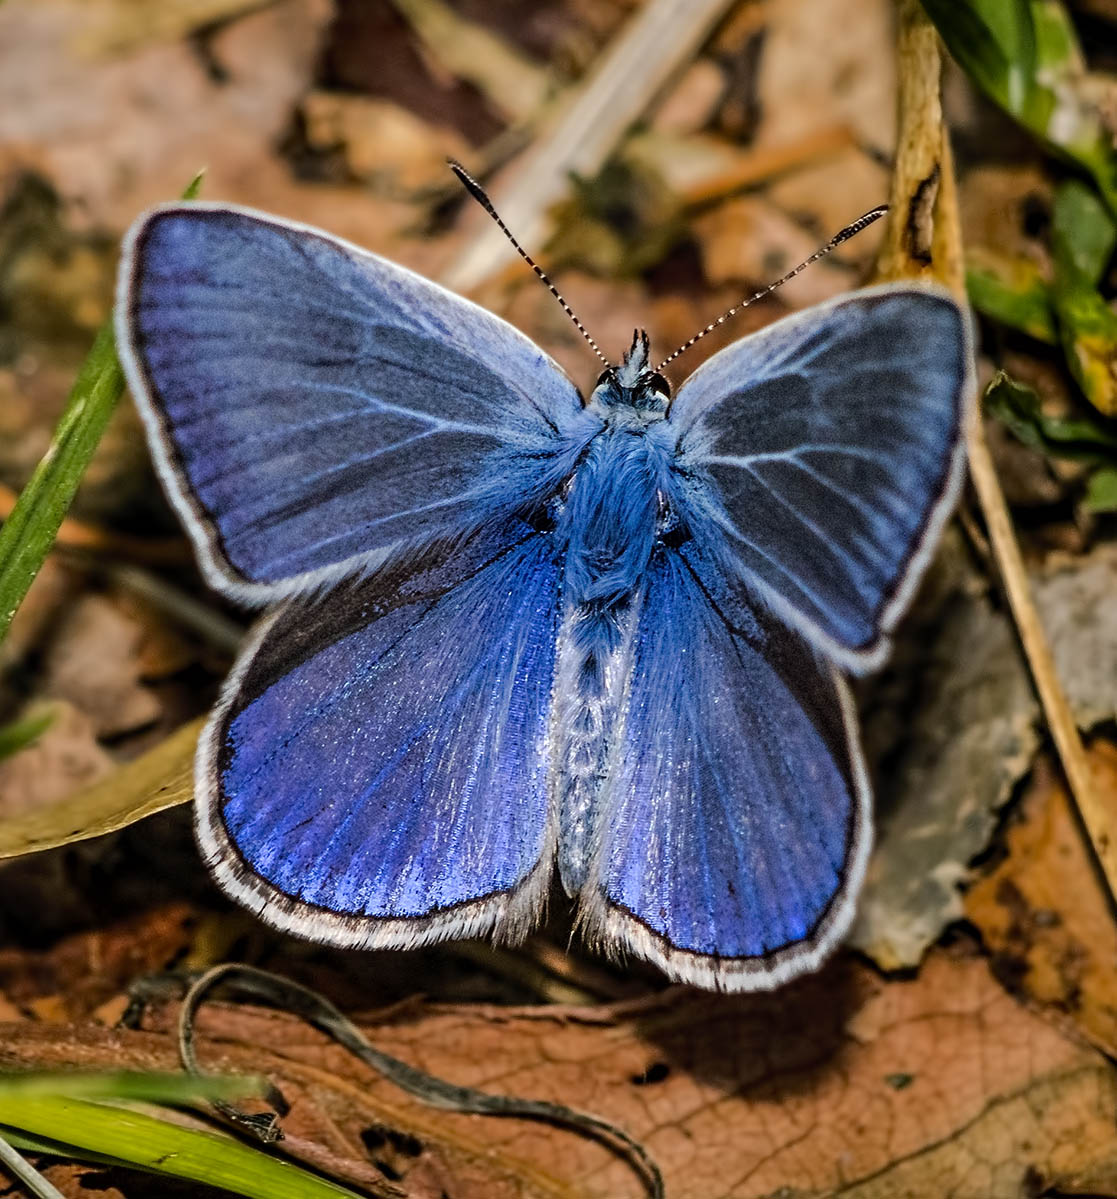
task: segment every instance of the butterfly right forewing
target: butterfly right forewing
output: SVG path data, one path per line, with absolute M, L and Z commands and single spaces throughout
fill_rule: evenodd
M 691 529 L 695 569 L 735 581 L 747 596 L 759 598 L 845 669 L 859 674 L 880 665 L 888 651 L 888 639 L 928 561 L 928 553 L 957 498 L 962 479 L 964 423 L 972 394 L 972 352 L 968 317 L 945 291 L 923 287 L 892 285 L 861 291 L 780 321 L 714 355 L 681 386 L 666 423 L 674 429 L 679 481 L 677 497 Z

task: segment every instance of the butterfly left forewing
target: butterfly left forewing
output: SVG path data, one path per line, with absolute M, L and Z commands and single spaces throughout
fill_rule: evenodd
M 193 203 L 156 208 L 134 224 L 124 244 L 116 310 L 116 335 L 124 369 L 145 423 L 160 479 L 193 539 L 206 580 L 235 600 L 273 603 L 375 567 L 403 544 L 468 534 L 556 489 L 598 423 L 584 411 L 575 386 L 544 352 L 500 318 L 393 263 L 318 230 L 237 206 Z
M 848 928 L 869 849 L 871 797 L 857 740 L 855 713 L 844 680 L 801 638 L 758 609 L 740 613 L 733 625 L 678 552 L 660 546 L 649 566 L 636 635 L 627 704 L 602 795 L 602 823 L 591 874 L 581 897 L 581 917 L 591 939 L 613 952 L 649 959 L 675 979 L 714 989 L 738 991 L 770 988 L 819 965 Z
M 344 582 L 317 600 L 292 599 L 263 621 L 238 661 L 202 740 L 196 774 L 198 836 L 204 853 L 222 888 L 274 926 L 316 940 L 350 947 L 407 948 L 438 939 L 484 934 L 520 936 L 538 919 L 551 875 L 555 835 L 549 800 L 547 739 L 559 608 L 559 564 L 551 537 L 522 525 L 444 552 L 434 550 L 365 579 Z

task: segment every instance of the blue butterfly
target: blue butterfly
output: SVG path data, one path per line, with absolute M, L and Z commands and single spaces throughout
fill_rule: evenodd
M 136 222 L 125 241 L 117 308 L 117 342 L 164 487 L 191 536 L 206 580 L 231 599 L 271 607 L 247 640 L 200 742 L 196 765 L 196 830 L 207 863 L 225 891 L 278 929 L 339 946 L 395 949 L 484 934 L 515 941 L 539 922 L 556 869 L 592 944 L 652 961 L 672 978 L 729 992 L 771 987 L 818 966 L 848 928 L 870 848 L 871 795 L 845 679 L 878 666 L 959 490 L 971 357 L 968 318 L 944 292 L 903 285 L 867 289 L 780 321 L 714 355 L 673 394 L 639 332 L 619 365 L 605 367 L 586 401 L 551 357 L 503 320 L 409 271 L 314 229 L 231 205 L 193 203 L 157 208 Z

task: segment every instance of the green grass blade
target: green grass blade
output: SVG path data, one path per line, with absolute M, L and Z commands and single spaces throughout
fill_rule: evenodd
M 181 196 L 181 200 L 188 201 L 196 199 L 200 192 L 205 174 L 205 167 L 198 171 L 184 190 Z
M 51 444 L 0 530 L 0 642 L 4 639 L 12 620 L 51 547 L 83 475 L 124 390 L 125 382 L 115 349 L 111 318 L 99 330 L 92 348 L 80 370 Z M 198 172 L 181 195 L 186 201 L 197 197 L 204 173 Z
M 15 614 L 48 553 L 79 484 L 124 389 L 124 378 L 115 350 L 111 322 L 107 322 L 98 333 L 93 346 L 78 375 L 48 451 L 35 470 L 0 531 L 0 641 L 5 635 Z
M 46 1179 L 17 1153 L 16 1148 L 0 1137 L 0 1167 L 8 1175 L 23 1185 L 28 1192 L 39 1199 L 64 1199 L 63 1195 Z
M 144 1072 L 128 1071 L 55 1073 L 55 1072 L 0 1073 L 0 1103 L 44 1096 L 173 1104 L 216 1099 L 232 1100 L 265 1094 L 266 1084 L 262 1079 L 249 1077 L 196 1076 L 180 1072 Z
M 54 721 L 56 714 L 55 707 L 48 706 L 0 727 L 0 761 L 31 745 Z
M 353 1191 L 317 1176 L 288 1161 L 222 1134 L 183 1127 L 138 1111 L 76 1099 L 26 1095 L 15 1098 L 0 1097 L 0 1133 L 16 1145 L 20 1143 L 19 1134 L 58 1145 L 57 1151 L 80 1159 L 85 1151 L 149 1172 L 188 1179 L 210 1186 L 223 1188 L 247 1199 L 358 1199 Z

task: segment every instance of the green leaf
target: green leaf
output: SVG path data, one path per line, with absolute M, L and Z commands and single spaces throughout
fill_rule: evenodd
M 1086 397 L 1099 411 L 1108 416 L 1117 416 L 1117 316 L 1097 292 L 1073 289 L 1056 288 L 1056 306 L 1064 352 L 1071 370 Z
M 49 551 L 85 471 L 126 385 L 115 350 L 111 319 L 102 326 L 78 375 L 51 443 L 0 530 L 0 642 L 4 638 L 14 616 Z M 195 197 L 201 182 L 201 173 L 192 180 L 183 194 L 184 200 Z
M 31 745 L 54 721 L 57 709 L 48 706 L 0 728 L 0 761 Z
M 143 1112 L 78 1099 L 23 1095 L 16 1098 L 0 1097 L 0 1134 L 17 1147 L 51 1148 L 52 1152 L 81 1159 L 86 1152 L 96 1161 L 111 1160 L 153 1173 L 188 1179 L 204 1185 L 223 1188 L 248 1199 L 357 1199 L 353 1191 L 315 1175 L 286 1160 L 219 1133 L 188 1128 Z
M 196 173 L 182 193 L 181 199 L 185 201 L 190 201 L 196 199 L 200 193 L 207 168 L 203 168 Z
M 89 461 L 124 389 L 124 378 L 115 352 L 111 323 L 107 322 L 98 333 L 92 349 L 80 371 L 50 446 L 21 493 L 11 513 L 0 530 L 0 641 L 5 635 L 15 613 L 45 559 Z
M 1069 368 L 1088 400 L 1106 416 L 1117 416 L 1117 316 L 1094 286 L 1109 260 L 1117 233 L 1111 220 L 1091 193 L 1080 184 L 1072 182 L 1061 185 L 1056 194 L 1053 224 L 1054 276 L 1051 293 L 1063 349 Z
M 1109 210 L 1117 216 L 1117 156 L 1097 107 L 1088 90 L 1082 54 L 1074 28 L 1061 0 L 922 0 L 924 8 L 954 58 L 985 93 L 1049 147 L 1091 173 Z
M 1025 257 L 1010 258 L 976 247 L 967 257 L 966 283 L 969 299 L 975 309 L 991 319 L 1015 329 L 1048 344 L 1056 344 L 1058 340 L 1049 288 L 1035 263 Z
M 1090 415 L 1072 418 L 1050 417 L 1043 412 L 1040 398 L 1032 388 L 1014 381 L 1002 371 L 997 374 L 986 390 L 984 399 L 987 410 L 1007 425 L 1020 441 L 1055 456 L 1109 465 L 1117 455 L 1117 422 L 1109 422 Z
M 35 1071 L 0 1074 L 0 1104 L 42 1096 L 174 1104 L 220 1099 L 231 1100 L 265 1094 L 266 1083 L 258 1078 L 190 1075 L 182 1072 L 128 1071 L 92 1072 L 74 1071 L 63 1073 Z
M 1058 186 L 1053 205 L 1053 238 L 1055 253 L 1070 262 L 1091 287 L 1096 286 L 1104 274 L 1117 242 L 1117 224 L 1093 190 L 1078 180 L 1070 180 Z
M 983 19 L 974 6 L 964 0 L 923 0 L 923 7 L 957 62 L 983 90 L 1006 108 L 1009 104 L 1009 84 L 1010 62 L 1001 41 Z
M 1101 467 L 1090 475 L 1082 501 L 1082 505 L 1086 510 L 1097 513 L 1108 513 L 1117 512 L 1117 465 Z

